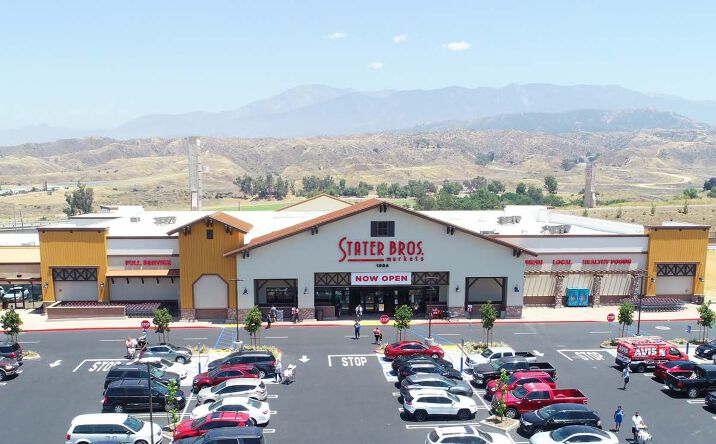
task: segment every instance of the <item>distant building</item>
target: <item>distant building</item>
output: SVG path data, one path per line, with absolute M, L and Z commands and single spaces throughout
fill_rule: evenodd
M 592 208 L 596 207 L 597 202 L 596 195 L 596 187 L 594 171 L 594 163 L 590 161 L 587 164 L 585 170 L 584 204 L 584 208 Z

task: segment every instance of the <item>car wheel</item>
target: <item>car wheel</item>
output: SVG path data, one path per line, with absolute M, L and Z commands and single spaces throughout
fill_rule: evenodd
M 699 392 L 700 391 L 696 388 L 689 388 L 687 392 L 687 396 L 690 398 L 695 398 L 698 396 Z
M 267 375 L 267 373 L 263 370 L 259 370 L 259 377 L 260 379 L 264 379 Z
M 250 422 L 251 426 L 255 427 L 258 426 L 257 422 L 254 418 L 250 418 Z
M 535 434 L 544 432 L 545 430 L 544 428 L 538 427 L 539 428 L 535 428 L 533 432 Z
M 401 404 L 405 403 L 404 402 L 404 398 L 402 395 L 398 397 L 398 402 Z
M 186 358 L 182 356 L 178 356 L 175 361 L 180 364 L 185 364 L 186 362 Z
M 137 440 L 135 444 L 149 444 L 146 441 L 142 440 L 138 441 Z
M 505 413 L 506 418 L 515 419 L 519 416 L 519 412 L 514 408 L 508 408 Z
M 434 359 L 439 359 L 439 355 L 436 353 L 435 353 L 430 356 Z
M 2 381 L 6 378 L 6 374 L 2 371 L 0 371 L 0 381 Z
M 638 373 L 644 373 L 646 370 L 646 365 L 644 364 L 640 364 L 636 367 L 635 371 Z
M 458 411 L 457 416 L 458 420 L 463 421 L 470 419 L 471 415 L 470 411 L 466 409 L 461 409 L 463 410 Z
M 418 422 L 422 422 L 426 421 L 428 416 L 426 411 L 422 410 L 416 410 L 413 415 L 415 420 Z
M 114 413 L 124 413 L 125 409 L 123 405 L 121 404 L 115 404 L 112 409 Z

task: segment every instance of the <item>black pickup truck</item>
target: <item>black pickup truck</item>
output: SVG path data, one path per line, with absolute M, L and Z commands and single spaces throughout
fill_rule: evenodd
M 684 393 L 690 398 L 695 398 L 712 390 L 716 390 L 716 365 L 710 364 L 708 365 L 700 365 L 696 366 L 691 377 L 685 378 L 675 376 L 671 374 L 667 374 L 665 384 L 671 390 L 680 393 Z
M 479 386 L 485 386 L 491 380 L 499 378 L 502 370 L 504 369 L 508 375 L 516 372 L 527 371 L 538 371 L 545 372 L 554 378 L 556 377 L 556 370 L 551 364 L 544 362 L 529 362 L 526 357 L 516 356 L 494 360 L 486 364 L 480 364 L 473 367 L 473 380 Z

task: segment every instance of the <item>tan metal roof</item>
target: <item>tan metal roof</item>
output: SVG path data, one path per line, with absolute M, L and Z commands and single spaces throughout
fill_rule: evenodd
M 40 264 L 40 251 L 39 246 L 12 246 L 10 247 L 0 246 L 0 264 Z
M 185 227 L 192 225 L 199 221 L 206 220 L 211 220 L 219 222 L 229 226 L 245 234 L 249 232 L 253 226 L 253 225 L 222 212 L 216 212 L 206 216 L 202 216 L 183 225 L 175 228 L 167 233 L 169 235 L 179 232 Z

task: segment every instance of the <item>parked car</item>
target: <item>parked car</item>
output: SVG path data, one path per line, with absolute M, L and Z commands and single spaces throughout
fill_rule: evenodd
M 507 390 L 510 391 L 525 384 L 532 383 L 543 383 L 548 384 L 551 388 L 556 388 L 556 380 L 546 372 L 516 372 L 509 376 L 507 382 Z M 489 400 L 497 390 L 499 379 L 493 379 L 486 384 L 486 396 Z
M 210 430 L 225 427 L 247 427 L 252 424 L 249 415 L 245 413 L 229 412 L 216 412 L 201 418 L 195 419 L 189 419 L 178 424 L 174 432 L 174 439 L 180 439 L 190 437 L 202 436 Z
M 0 360 L 0 381 L 2 381 L 9 377 L 17 374 L 17 371 L 20 365 L 16 359 L 12 358 L 8 358 L 2 357 Z
M 431 374 L 420 373 L 411 375 L 402 380 L 400 391 L 402 398 L 411 390 L 424 389 L 435 389 L 444 390 L 452 394 L 472 397 L 474 393 L 472 386 L 467 382 L 458 380 L 454 380 L 438 374 Z
M 712 358 L 716 359 L 716 339 L 708 343 L 697 346 L 695 350 L 695 356 L 704 359 L 712 359 Z
M 558 428 L 570 425 L 585 425 L 600 428 L 602 426 L 599 414 L 586 405 L 582 404 L 566 403 L 558 403 L 538 409 L 532 412 L 527 412 L 520 416 L 520 420 L 519 431 L 528 436 L 546 431 L 554 430 Z
M 619 440 L 614 433 L 587 426 L 568 426 L 549 432 L 544 432 L 533 435 L 530 439 L 530 444 L 545 444 L 566 443 L 564 444 L 579 443 L 612 444 L 618 444 Z
M 170 361 L 164 358 L 156 357 L 141 357 L 132 362 L 135 364 L 144 364 L 148 363 L 153 366 L 169 373 L 174 373 L 178 374 L 181 379 L 185 379 L 188 375 L 188 371 L 186 367 L 182 364 L 180 364 L 175 361 Z
M 219 366 L 238 364 L 253 364 L 259 371 L 259 376 L 261 379 L 275 374 L 276 359 L 272 352 L 264 350 L 258 350 L 254 351 L 246 351 L 234 352 L 223 358 L 212 361 L 208 365 L 208 370 L 210 371 Z
M 265 444 L 262 429 L 257 427 L 225 427 L 216 429 L 209 431 L 201 437 L 197 438 L 186 438 L 173 441 L 172 444 Z
M 145 379 L 130 379 L 128 380 L 121 380 L 112 382 L 105 391 L 102 403 L 103 411 L 111 411 L 117 413 L 123 413 L 128 410 L 149 411 L 150 398 L 149 382 Z M 153 410 L 164 410 L 167 406 L 168 391 L 166 387 L 157 383 L 151 383 L 151 402 Z M 176 398 L 177 408 L 183 409 L 186 403 L 186 396 L 182 390 L 177 390 Z
M 158 368 L 141 364 L 128 364 L 116 366 L 110 369 L 105 378 L 104 387 L 105 389 L 114 381 L 130 379 L 141 379 L 146 380 L 151 372 L 152 380 L 167 386 L 169 381 L 173 380 L 180 386 L 180 378 L 178 374 L 174 373 L 170 373 Z
M 16 342 L 12 341 L 0 341 L 0 357 L 11 358 L 16 359 L 21 364 L 23 360 L 23 350 L 20 344 Z
M 504 369 L 508 375 L 518 372 L 525 371 L 537 371 L 544 372 L 555 378 L 556 376 L 556 370 L 551 364 L 544 362 L 529 362 L 526 358 L 517 356 L 513 357 L 507 357 L 492 361 L 486 364 L 480 364 L 473 367 L 473 379 L 477 385 L 482 386 L 486 385 L 489 381 L 499 378 L 502 370 Z
M 688 360 L 688 356 L 682 352 L 673 344 L 664 340 L 659 337 L 633 337 L 631 338 L 626 338 L 618 343 L 615 363 L 621 368 L 628 364 L 631 370 L 638 373 L 642 373 L 653 368 L 660 363 L 669 361 L 682 360 Z
M 526 358 L 530 362 L 537 362 L 537 357 L 530 352 L 517 352 L 513 349 L 509 347 L 491 347 L 486 349 L 479 353 L 467 354 L 466 364 L 470 367 L 475 365 L 488 363 L 493 360 L 505 357 L 521 356 Z
M 404 396 L 403 407 L 405 412 L 413 417 L 416 421 L 421 422 L 427 420 L 429 416 L 452 416 L 462 421 L 465 421 L 473 417 L 477 411 L 477 406 L 474 399 L 462 396 L 450 394 L 443 390 L 427 389 L 421 389 L 419 390 L 411 391 Z
M 4 302 L 13 303 L 17 301 L 27 301 L 30 297 L 30 292 L 25 288 L 18 286 L 9 288 L 7 292 L 2 294 L 2 299 Z
M 196 419 L 215 412 L 238 412 L 247 413 L 251 418 L 254 425 L 259 425 L 264 426 L 268 424 L 270 420 L 270 408 L 268 402 L 263 402 L 247 397 L 228 397 L 209 404 L 200 404 L 192 410 L 190 417 Z
M 140 357 L 159 357 L 182 364 L 189 362 L 192 357 L 192 351 L 186 347 L 179 347 L 172 344 L 164 343 L 165 344 L 151 345 L 147 346 L 144 350 L 140 352 Z
M 398 379 L 401 383 L 406 377 L 417 374 L 435 374 L 444 376 L 451 379 L 460 380 L 464 379 L 461 372 L 452 368 L 445 368 L 437 364 L 424 362 L 419 362 L 415 363 L 408 363 L 400 368 L 398 372 Z
M 201 373 L 195 376 L 193 380 L 192 387 L 195 392 L 197 392 L 204 388 L 216 385 L 226 380 L 238 378 L 259 378 L 259 371 L 253 364 L 237 364 L 233 365 L 224 365 L 208 372 Z
M 239 396 L 244 396 L 263 401 L 267 399 L 267 393 L 265 384 L 260 379 L 254 378 L 239 378 L 227 380 L 213 387 L 205 387 L 197 393 L 197 403 L 199 404 L 215 402 L 224 398 Z
M 709 392 L 705 398 L 705 403 L 706 407 L 712 410 L 716 410 L 716 391 L 711 391 L 713 392 Z
M 445 359 L 441 358 L 432 358 L 431 356 L 418 354 L 411 355 L 402 355 L 395 357 L 391 363 L 392 370 L 397 372 L 400 367 L 405 364 L 409 362 L 429 362 L 438 364 L 446 368 L 452 368 L 454 367 L 453 363 Z
M 481 430 L 474 426 L 452 426 L 448 427 L 437 427 L 429 433 L 424 444 L 460 443 L 471 444 L 509 444 L 513 442 L 504 435 L 500 433 L 488 432 Z
M 526 412 L 533 411 L 546 406 L 559 403 L 568 403 L 587 404 L 588 399 L 579 389 L 553 389 L 548 384 L 540 383 L 526 384 L 511 391 L 503 398 L 500 392 L 495 393 L 492 402 L 493 409 L 497 408 L 498 402 L 501 398 L 507 406 L 505 416 L 509 418 L 517 418 L 521 414 Z
M 667 374 L 671 374 L 677 377 L 690 377 L 697 364 L 695 362 L 682 360 L 677 361 L 669 361 L 658 364 L 654 369 L 653 376 L 659 380 L 665 380 Z
M 716 365 L 710 364 L 706 365 L 697 365 L 694 369 L 693 374 L 688 378 L 679 378 L 674 375 L 668 374 L 666 378 L 666 385 L 670 390 L 681 393 L 685 393 L 690 398 L 695 398 L 711 390 L 716 390 Z
M 104 414 L 85 414 L 77 416 L 72 420 L 66 435 L 66 444 L 80 444 L 97 443 L 103 440 L 108 440 L 114 443 L 145 444 L 153 441 L 151 432 L 153 428 L 154 443 L 161 444 L 163 439 L 161 426 L 140 420 L 130 415 L 124 414 L 102 413 Z
M 429 356 L 433 358 L 443 358 L 444 352 L 439 346 L 429 346 L 417 341 L 402 341 L 387 345 L 384 350 L 385 359 L 392 360 L 399 356 L 418 354 Z

